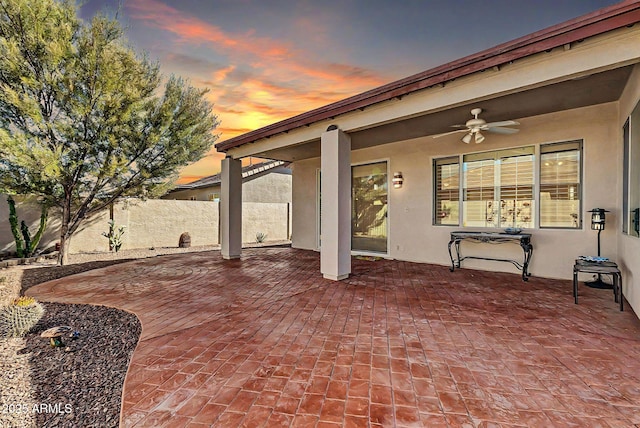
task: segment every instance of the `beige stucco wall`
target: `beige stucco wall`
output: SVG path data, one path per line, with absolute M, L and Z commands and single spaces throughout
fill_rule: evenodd
M 626 298 L 634 309 L 636 314 L 640 314 L 640 238 L 627 235 L 621 233 L 621 228 L 619 228 L 618 251 L 618 262 L 622 272 L 623 278 L 623 291 Z M 635 107 L 640 101 L 640 65 L 636 65 L 627 85 L 620 100 L 619 107 L 619 114 L 617 122 L 618 129 L 621 130 L 625 122 Z M 619 194 L 622 195 L 622 174 L 618 174 L 618 181 Z M 622 141 L 621 135 L 617 141 Z M 622 166 L 622 157 L 619 163 Z M 616 170 L 622 171 L 621 167 Z M 617 204 L 621 207 L 622 203 Z M 629 207 L 631 209 L 638 207 Z
M 291 174 L 269 173 L 252 180 L 248 180 L 243 183 L 243 202 L 276 203 L 291 203 L 292 199 L 291 192 L 291 188 L 292 178 Z
M 219 206 L 217 202 L 181 200 L 145 200 L 130 199 L 117 202 L 113 208 L 113 217 L 117 226 L 126 226 L 121 250 L 129 249 L 157 247 L 177 247 L 180 235 L 184 232 L 189 232 L 192 246 L 215 245 L 219 244 Z M 252 243 L 256 241 L 256 233 L 261 232 L 267 234 L 267 241 L 287 240 L 291 229 L 290 203 L 243 203 L 243 243 Z M 109 210 L 105 209 L 83 222 L 78 230 L 71 238 L 69 248 L 70 254 L 108 251 L 108 240 L 101 234 L 108 231 Z M 0 204 L 0 252 L 15 252 L 15 246 L 8 222 L 8 207 Z M 31 229 L 35 235 L 39 218 L 39 211 L 32 198 L 15 197 L 19 200 L 26 200 L 17 204 L 19 219 L 25 219 L 32 225 Z M 60 216 L 52 210 L 47 232 L 38 248 L 45 249 L 54 246 L 59 239 Z
M 29 226 L 32 237 L 36 234 L 39 226 L 40 216 L 40 210 L 35 197 L 13 196 L 16 203 L 16 210 L 19 221 L 24 220 Z M 7 195 L 0 193 L 0 253 L 15 251 L 15 245 L 9 222 L 9 209 L 7 201 Z M 49 218 L 46 231 L 39 244 L 39 248 L 48 248 L 54 246 L 59 237 L 59 218 L 55 209 L 51 209 L 49 213 Z
M 131 200 L 127 202 L 120 202 L 114 206 L 113 215 L 116 224 L 126 226 L 122 249 L 158 247 L 177 247 L 180 234 L 189 231 L 192 246 L 213 245 L 219 244 L 219 203 L 204 201 L 150 200 L 145 201 Z M 267 241 L 288 240 L 288 205 L 283 203 L 243 203 L 243 243 L 256 242 L 256 233 L 261 232 L 267 234 Z M 108 210 L 100 214 L 101 221 L 91 221 L 85 229 L 72 238 L 70 249 L 71 253 L 108 250 L 108 241 L 100 234 L 107 229 Z
M 117 226 L 126 226 L 122 249 L 146 248 L 155 247 L 177 247 L 180 235 L 184 232 L 189 232 L 192 246 L 213 245 L 218 243 L 218 203 L 201 201 L 141 200 L 131 199 L 117 202 L 113 208 L 113 219 Z M 109 210 L 104 210 L 86 221 L 81 229 L 73 235 L 69 249 L 70 253 L 75 253 L 101 251 L 108 251 L 108 240 L 101 235 L 108 230 Z
M 607 225 L 602 234 L 602 256 L 617 257 L 620 225 L 618 179 L 614 171 L 618 171 L 621 154 L 619 139 L 617 102 L 590 107 L 529 118 L 507 118 L 521 121 L 520 132 L 512 136 L 489 134 L 481 145 L 467 145 L 461 142 L 458 135 L 436 139 L 427 137 L 369 148 L 352 152 L 352 163 L 389 160 L 389 173 L 402 170 L 405 181 L 402 189 L 390 188 L 388 213 L 389 223 L 389 257 L 398 259 L 450 265 L 447 247 L 450 231 L 460 230 L 462 226 L 432 226 L 432 159 L 438 157 L 503 148 L 580 139 L 584 139 L 583 190 L 583 211 L 599 206 L 611 211 L 607 216 Z M 571 279 L 573 262 L 577 255 L 596 253 L 596 234 L 590 229 L 589 216 L 583 212 L 583 228 L 579 230 L 532 229 L 534 250 L 530 271 L 536 276 Z M 316 249 L 316 170 L 321 163 L 318 158 L 295 163 L 293 190 L 293 246 L 301 248 Z M 463 252 L 468 255 L 486 251 L 497 257 L 522 257 L 520 247 L 505 245 L 485 247 L 481 244 L 463 244 Z M 511 264 L 488 261 L 467 260 L 463 266 L 489 270 L 518 272 Z
M 244 202 L 242 216 L 243 223 L 242 230 L 242 242 L 256 242 L 256 234 L 261 233 L 266 234 L 266 241 L 288 240 L 288 232 L 291 228 L 288 225 L 288 217 L 290 217 L 287 204 L 270 204 L 250 202 Z

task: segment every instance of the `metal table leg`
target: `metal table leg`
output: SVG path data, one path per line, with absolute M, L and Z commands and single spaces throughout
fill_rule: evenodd
M 574 265 L 573 274 L 573 292 L 575 304 L 578 304 L 578 288 L 577 290 L 578 282 L 578 272 L 575 266 Z

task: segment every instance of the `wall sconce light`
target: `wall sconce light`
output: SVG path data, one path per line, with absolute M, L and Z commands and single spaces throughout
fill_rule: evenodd
M 401 188 L 402 188 L 404 180 L 403 177 L 402 172 L 394 172 L 392 181 L 394 188 L 398 189 Z

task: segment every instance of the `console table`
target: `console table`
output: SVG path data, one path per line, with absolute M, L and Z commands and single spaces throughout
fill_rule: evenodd
M 484 232 L 456 231 L 450 233 L 451 237 L 448 246 L 449 253 L 452 264 L 450 270 L 453 272 L 456 267 L 460 268 L 462 260 L 469 259 L 475 259 L 508 262 L 512 264 L 522 271 L 522 280 L 526 282 L 531 274 L 527 271 L 533 251 L 533 246 L 531 243 L 531 233 L 523 233 L 513 234 L 494 232 Z M 463 240 L 480 243 L 489 243 L 493 244 L 512 243 L 519 244 L 524 253 L 524 258 L 522 263 L 515 260 L 476 256 L 467 256 L 461 257 L 460 244 Z M 455 249 L 456 257 L 452 254 L 452 244 Z

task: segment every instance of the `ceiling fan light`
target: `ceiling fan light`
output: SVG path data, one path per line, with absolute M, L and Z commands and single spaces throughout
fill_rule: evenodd
M 471 133 L 467 133 L 462 139 L 463 142 L 467 144 L 469 144 L 471 140 L 472 136 L 472 134 Z
M 477 144 L 482 143 L 485 139 L 485 137 L 479 132 L 478 131 L 475 135 L 475 143 Z

